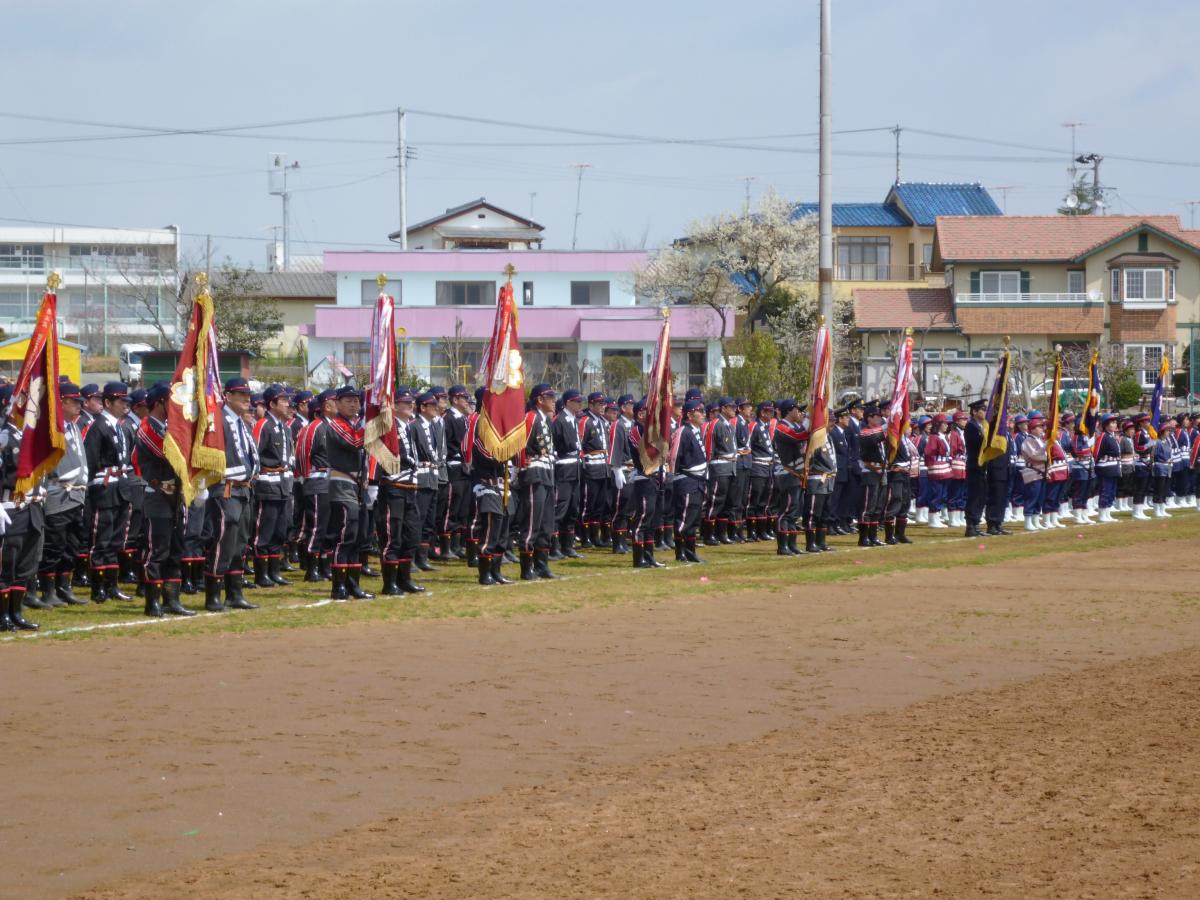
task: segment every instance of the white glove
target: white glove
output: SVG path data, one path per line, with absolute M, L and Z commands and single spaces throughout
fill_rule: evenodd
M 622 468 L 614 468 L 613 473 L 614 482 L 615 486 L 618 491 L 622 490 L 626 482 L 625 473 Z
M 10 437 L 8 429 L 0 428 L 0 449 L 4 448 L 8 445 Z
M 11 520 L 8 515 L 6 510 L 0 505 L 0 536 L 6 533 L 7 526 L 10 524 Z
M 208 488 L 203 488 L 196 496 L 196 502 L 205 502 L 209 497 L 209 492 Z
M 368 509 L 373 508 L 377 500 L 378 492 L 378 486 L 373 484 L 367 487 L 366 492 L 366 504 Z

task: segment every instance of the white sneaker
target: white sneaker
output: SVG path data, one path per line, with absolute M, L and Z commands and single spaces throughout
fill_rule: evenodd
M 1136 520 L 1148 520 L 1152 517 L 1146 515 L 1146 504 L 1136 504 L 1133 509 L 1132 518 Z

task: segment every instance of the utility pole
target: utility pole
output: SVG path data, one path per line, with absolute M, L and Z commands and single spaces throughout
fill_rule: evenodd
M 993 190 L 1000 191 L 1002 195 L 1002 212 L 1007 215 L 1007 194 L 1009 190 L 1017 189 L 1020 186 L 1012 185 L 997 185 L 992 188 Z
M 1077 169 L 1075 165 L 1077 153 L 1076 152 L 1076 132 L 1077 128 L 1086 124 L 1080 121 L 1071 121 L 1062 123 L 1062 127 L 1071 129 L 1071 151 L 1068 169 L 1072 190 L 1074 187 L 1077 173 Z
M 576 249 L 578 223 L 581 213 L 580 209 L 582 178 L 585 169 L 590 168 L 592 164 L 582 163 L 572 164 L 578 170 L 576 206 L 575 210 L 571 250 Z
M 206 255 L 205 270 L 206 276 L 211 284 L 211 268 L 212 242 L 211 233 L 206 236 Z
M 537 194 L 538 193 L 534 191 L 529 193 L 530 199 L 530 208 L 529 217 L 532 222 L 534 212 L 534 204 Z
M 899 184 L 901 180 L 901 133 L 902 129 L 900 125 L 896 124 L 891 130 L 895 137 L 895 184 Z
M 744 215 L 748 216 L 750 212 L 751 202 L 751 182 L 757 179 L 755 176 L 742 176 L 738 179 L 745 183 L 745 192 Z
M 1196 200 L 1185 201 L 1185 203 L 1189 208 L 1189 229 L 1195 229 L 1195 218 L 1196 206 L 1200 205 L 1200 201 Z
M 405 111 L 397 107 L 398 149 L 399 211 L 400 250 L 408 250 L 407 229 L 407 152 Z
M 818 274 L 819 294 L 819 313 L 831 327 L 833 320 L 833 251 L 832 222 L 831 145 L 831 0 L 820 0 L 819 151 L 819 270 Z

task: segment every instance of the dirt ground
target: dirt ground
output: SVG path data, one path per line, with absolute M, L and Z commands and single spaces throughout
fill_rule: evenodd
M 617 606 L 499 621 L 427 622 L 122 641 L 29 644 L 0 655 L 0 751 L 7 762 L 0 813 L 0 896 L 642 896 L 646 897 L 941 894 L 1196 896 L 1200 889 L 1200 593 L 1194 543 L 1169 540 L 1133 548 L 1043 557 L 1031 563 L 864 579 L 851 584 Z

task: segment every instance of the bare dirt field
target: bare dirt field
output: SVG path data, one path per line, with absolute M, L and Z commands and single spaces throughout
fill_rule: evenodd
M 834 584 L 674 599 L 498 620 L 393 623 L 131 640 L 31 643 L 0 654 L 0 751 L 7 763 L 0 814 L 0 896 L 304 896 L 341 897 L 928 895 L 1196 896 L 1200 891 L 1200 576 L 1194 541 L 1165 540 L 952 571 L 919 570 Z

